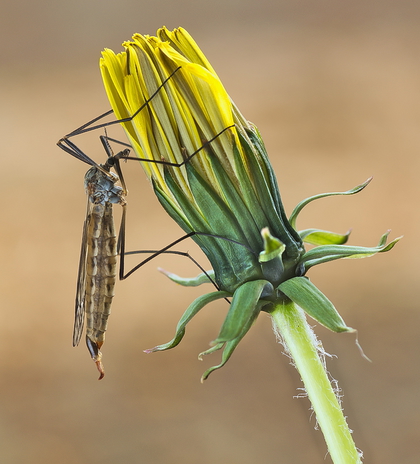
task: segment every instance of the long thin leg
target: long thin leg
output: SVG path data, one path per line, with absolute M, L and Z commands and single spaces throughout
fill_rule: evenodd
M 82 161 L 93 166 L 97 164 L 73 143 L 69 139 L 78 135 L 98 129 L 105 128 L 114 125 L 132 121 L 152 100 L 162 89 L 166 84 L 181 68 L 181 65 L 169 75 L 148 99 L 129 117 L 94 125 L 95 123 L 112 114 L 114 110 L 110 110 L 100 115 L 79 127 L 63 137 L 56 143 L 59 147 L 68 153 Z M 180 167 L 186 163 L 194 156 L 198 153 L 208 144 L 209 144 L 225 131 L 235 126 L 233 125 L 227 127 L 212 138 L 204 143 L 202 147 L 186 157 L 184 161 L 180 163 L 174 163 L 163 160 L 152 160 L 126 156 L 127 159 L 158 164 L 162 164 L 175 167 Z M 113 142 L 118 143 L 126 147 L 131 148 L 129 144 L 117 140 L 106 136 L 101 136 L 101 142 L 103 138 Z
M 163 250 L 144 250 L 125 252 L 125 255 L 139 254 L 146 253 L 150 253 L 154 255 L 148 259 L 143 261 L 137 268 L 131 271 L 123 278 L 127 278 L 129 275 L 147 262 L 154 258 L 163 253 L 168 254 L 173 254 L 183 256 L 189 258 L 202 272 L 202 273 L 206 275 L 209 280 L 209 282 L 213 284 L 217 291 L 220 291 L 220 289 L 214 280 L 202 266 L 187 252 L 174 251 L 170 250 L 166 250 L 162 249 Z M 231 303 L 228 298 L 224 298 L 229 305 Z M 121 264 L 121 254 L 120 256 L 120 266 Z M 189 234 L 188 236 L 183 238 L 189 238 Z
M 217 134 L 210 139 L 204 142 L 202 146 L 198 149 L 192 153 L 186 156 L 184 160 L 180 163 L 176 163 L 163 160 L 156 160 L 127 156 L 123 158 L 126 160 L 132 160 L 149 163 L 158 164 L 175 167 L 180 167 L 187 163 L 197 154 L 207 146 L 211 144 L 215 140 L 226 131 L 230 129 L 235 127 L 235 125 L 231 125 L 224 128 Z M 109 141 L 111 141 L 131 148 L 131 145 L 109 137 L 107 136 L 100 136 L 101 140 L 103 138 Z
M 192 158 L 226 131 L 234 127 L 234 124 L 225 128 L 209 140 L 205 141 L 201 147 L 187 156 L 185 158 L 181 163 L 175 163 L 163 160 L 154 160 L 143 158 L 128 156 L 128 149 L 122 151 L 116 155 L 112 155 L 108 151 L 109 144 L 106 142 L 111 141 L 131 148 L 131 145 L 110 137 L 101 135 L 100 139 L 108 154 L 109 158 L 118 159 L 123 158 L 127 160 L 165 165 L 175 167 L 180 167 L 189 162 Z M 67 138 L 62 138 L 57 144 L 61 149 L 78 159 L 92 166 L 100 167 L 99 165 L 87 155 L 75 144 Z
M 256 254 L 253 250 L 246 245 L 239 242 L 220 235 L 211 234 L 193 231 L 177 239 L 168 245 L 159 250 L 143 250 L 132 252 L 125 252 L 125 223 L 126 209 L 124 205 L 118 242 L 118 248 L 120 256 L 120 266 L 119 279 L 124 280 L 134 273 L 137 270 L 161 254 L 166 253 L 189 255 L 187 256 L 204 272 L 204 270 L 188 253 L 175 251 L 169 251 L 172 247 L 185 240 L 195 235 L 210 237 L 227 241 L 231 243 L 239 245 L 248 249 L 251 253 Z M 132 254 L 139 254 L 141 253 L 152 253 L 150 256 L 143 260 L 126 273 L 124 269 L 125 259 L 125 255 Z
M 175 254 L 187 257 L 207 276 L 209 280 L 215 287 L 218 291 L 220 289 L 215 282 L 201 265 L 187 252 L 182 252 L 170 250 L 169 249 L 184 239 L 188 238 L 193 234 L 188 234 L 160 250 L 145 250 L 125 252 L 125 234 L 126 212 L 126 205 L 123 205 L 123 210 L 122 214 L 120 230 L 118 238 L 117 248 L 120 258 L 119 279 L 124 280 L 130 276 L 134 272 L 149 261 L 163 253 Z M 124 273 L 125 255 L 138 254 L 142 253 L 152 253 L 152 255 L 148 257 L 126 274 Z
M 63 137 L 58 143 L 58 144 L 62 141 L 81 134 L 113 125 L 118 124 L 125 122 L 129 122 L 147 106 L 148 106 L 150 102 L 160 91 L 165 85 L 173 76 L 175 73 L 181 69 L 181 65 L 173 71 L 162 83 L 150 97 L 145 102 L 145 103 L 138 108 L 133 115 L 129 117 L 103 123 L 97 125 L 93 125 L 93 124 L 110 115 L 113 114 L 113 110 L 111 109 L 79 127 Z

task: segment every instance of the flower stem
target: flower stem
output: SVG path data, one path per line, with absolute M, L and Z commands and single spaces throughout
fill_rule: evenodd
M 292 357 L 295 365 L 300 374 L 320 427 L 324 435 L 330 455 L 334 464 L 361 464 L 361 455 L 357 450 L 339 403 L 327 375 L 326 369 L 318 351 L 317 341 L 315 335 L 307 323 L 304 311 L 292 302 L 288 303 L 283 302 L 276 305 L 271 314 L 274 326 L 284 342 L 285 348 Z

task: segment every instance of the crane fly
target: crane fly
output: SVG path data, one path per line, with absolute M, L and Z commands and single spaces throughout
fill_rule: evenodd
M 100 375 L 99 379 L 103 379 L 104 371 L 100 349 L 104 341 L 108 318 L 110 313 L 117 273 L 117 263 L 118 247 L 113 216 L 113 204 L 120 204 L 123 208 L 122 222 L 125 218 L 126 196 L 127 192 L 119 164 L 119 159 L 128 156 L 130 150 L 126 149 L 113 156 L 106 139 L 102 136 L 101 140 L 108 154 L 107 162 L 100 165 L 94 162 L 71 142 L 67 144 L 73 151 L 74 155 L 92 166 L 87 172 L 84 179 L 84 184 L 87 195 L 87 209 L 86 218 L 84 222 L 76 292 L 74 329 L 73 334 L 73 347 L 78 345 L 82 335 L 84 324 L 86 317 L 86 343 L 91 356 L 97 366 Z M 115 169 L 119 175 L 111 172 L 111 168 Z M 120 180 L 122 186 L 115 185 Z
M 102 356 L 100 350 L 103 343 L 112 301 L 116 279 L 117 247 L 112 205 L 117 203 L 125 207 L 126 203 L 122 188 L 114 185 L 118 178 L 110 173 L 106 174 L 96 167 L 92 167 L 85 175 L 85 186 L 88 197 L 87 215 L 84 223 L 76 298 L 76 310 L 73 337 L 73 346 L 78 345 L 82 334 L 84 318 L 86 313 L 86 342 L 90 353 L 97 366 L 101 379 L 104 375 L 103 366 L 101 360 Z M 103 168 L 108 168 L 106 163 Z

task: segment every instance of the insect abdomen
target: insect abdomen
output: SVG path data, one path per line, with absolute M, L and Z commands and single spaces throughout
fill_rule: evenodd
M 87 235 L 88 247 L 86 266 L 86 297 L 85 301 L 86 323 L 86 336 L 90 338 L 100 348 L 103 343 L 107 324 L 108 317 L 110 313 L 117 271 L 117 244 L 111 203 L 105 201 L 105 204 L 95 204 L 92 209 L 92 215 Z

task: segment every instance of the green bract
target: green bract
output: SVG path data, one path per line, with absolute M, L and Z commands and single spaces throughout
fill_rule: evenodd
M 339 234 L 313 229 L 298 232 L 295 228 L 296 218 L 303 207 L 313 200 L 333 195 L 351 195 L 363 189 L 369 181 L 349 191 L 317 195 L 300 202 L 288 220 L 282 204 L 275 175 L 269 161 L 261 136 L 254 125 L 246 121 L 229 97 L 215 72 L 192 38 L 181 28 L 171 31 L 161 28 L 155 37 L 135 35 L 132 42 L 124 42 L 125 52 L 117 54 L 105 49 L 100 64 L 107 95 L 118 119 L 130 119 L 122 124 L 139 159 L 159 162 L 141 162 L 161 204 L 172 218 L 188 233 L 195 232 L 192 238 L 202 249 L 212 265 L 213 271 L 188 280 L 166 272 L 169 278 L 182 285 L 196 286 L 206 282 L 213 276 L 219 290 L 199 297 L 186 310 L 177 327 L 174 340 L 147 351 L 165 350 L 176 346 L 184 336 L 187 323 L 207 304 L 217 299 L 231 297 L 231 304 L 219 334 L 204 355 L 223 348 L 222 362 L 205 373 L 203 378 L 226 363 L 236 346 L 250 328 L 260 311 L 268 312 L 281 301 L 293 301 L 321 324 L 336 332 L 350 331 L 332 304 L 304 275 L 314 265 L 341 258 L 359 258 L 390 250 L 398 239 L 386 245 L 386 233 L 376 248 L 345 246 L 349 234 Z M 180 167 L 157 163 L 162 162 L 184 164 Z M 314 246 L 306 252 L 303 241 Z

